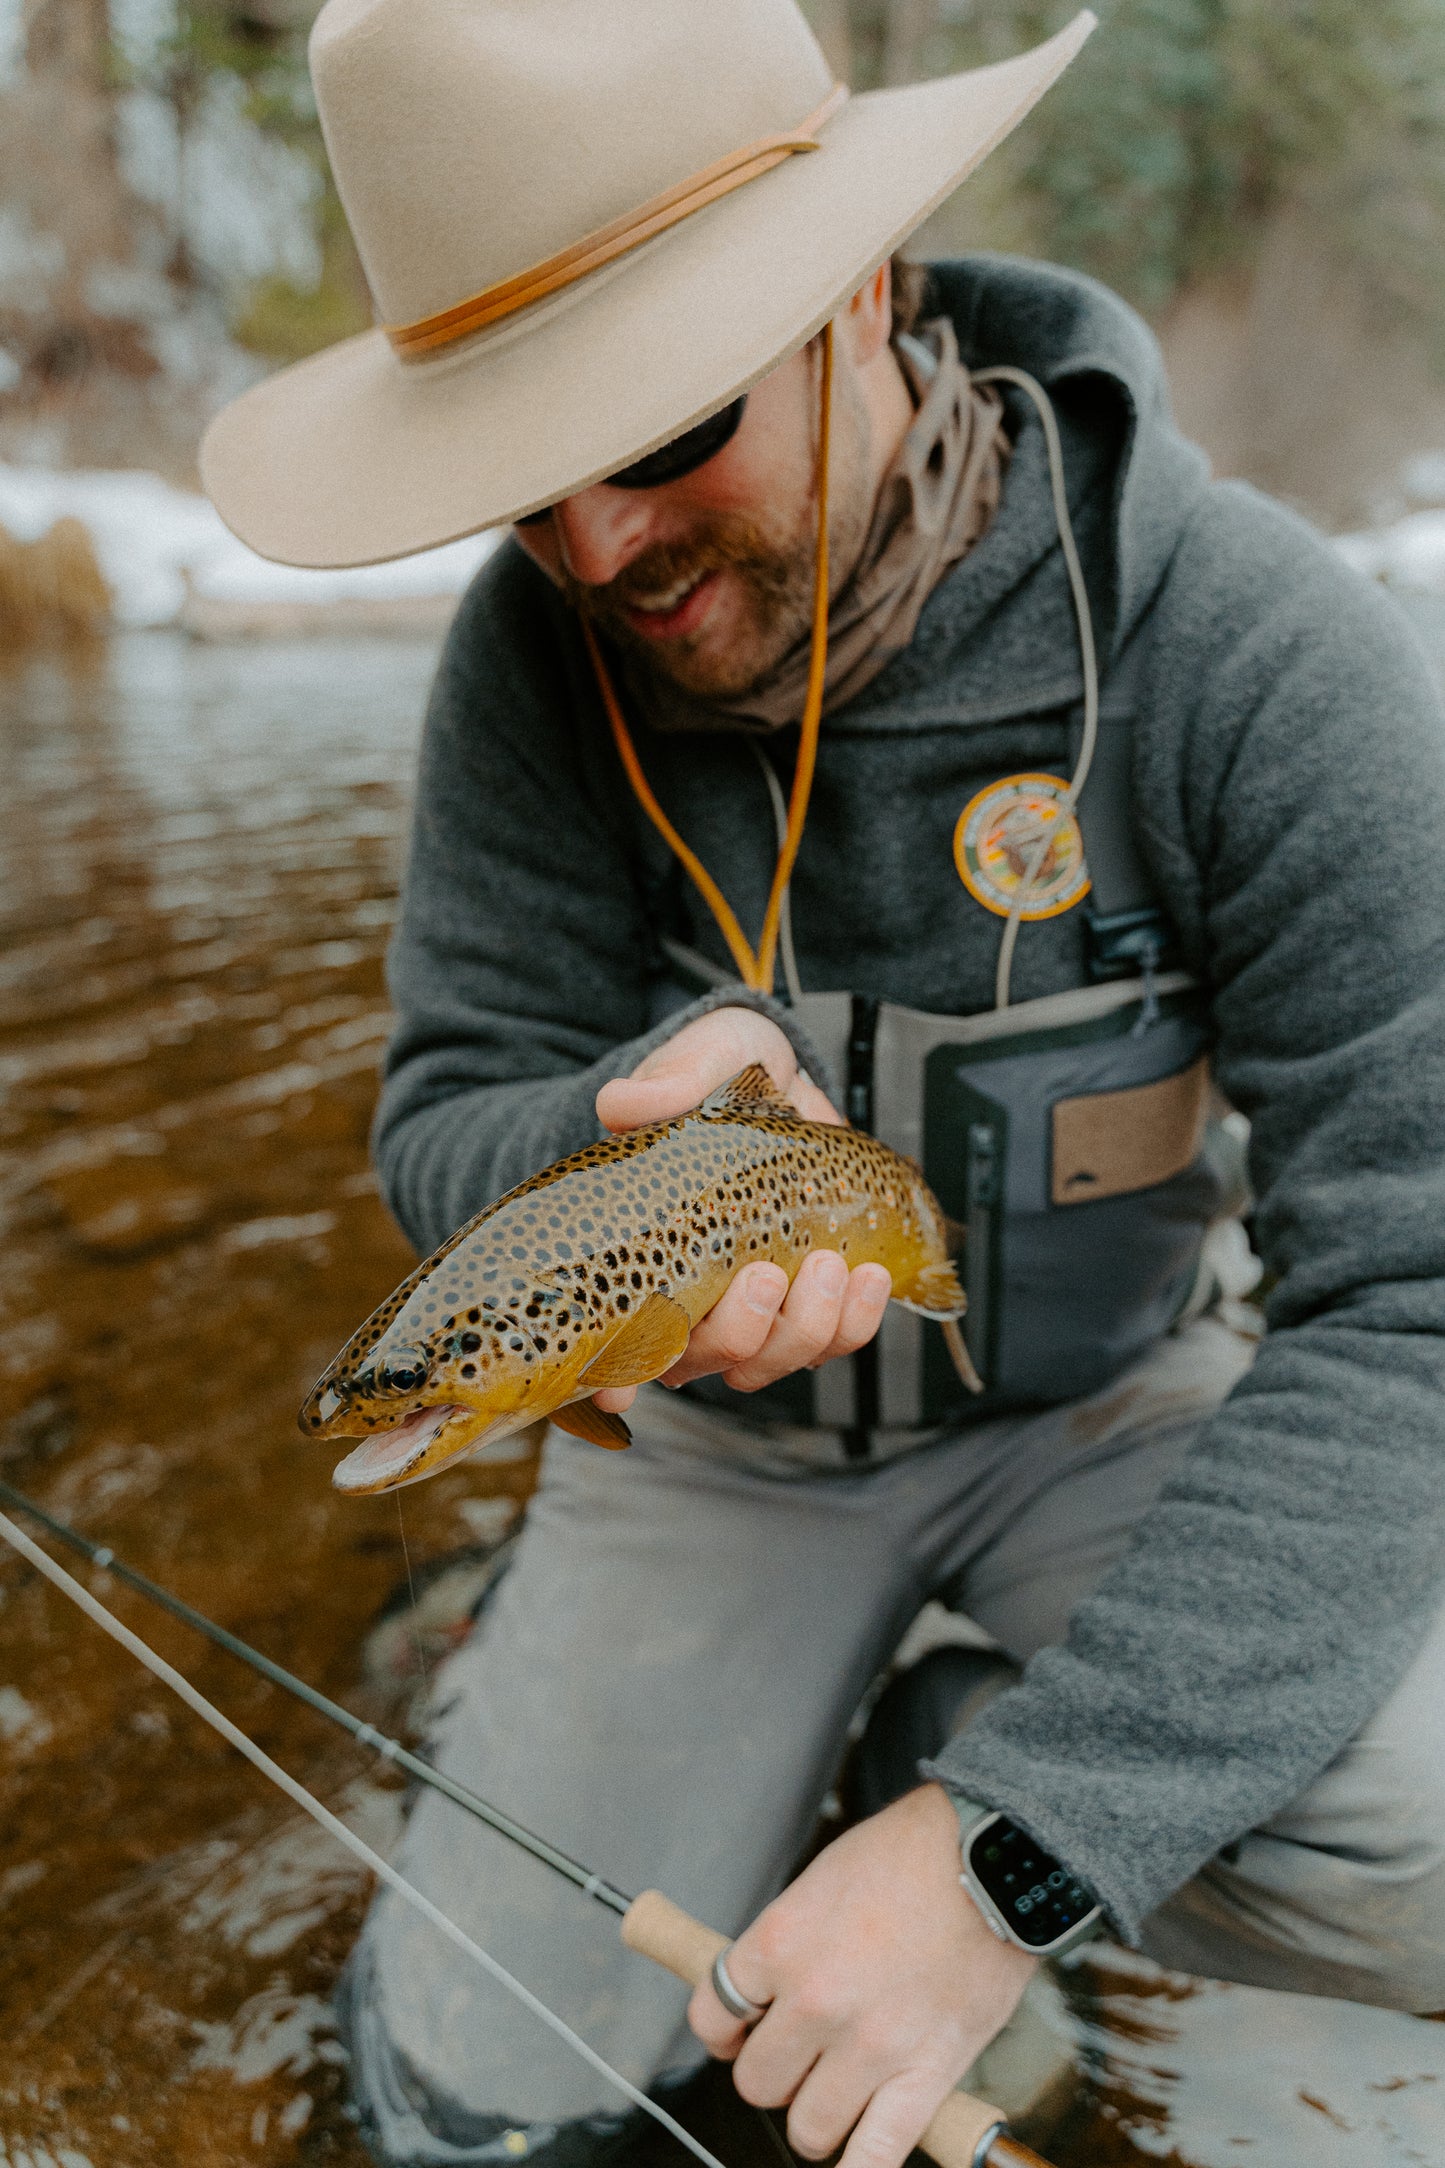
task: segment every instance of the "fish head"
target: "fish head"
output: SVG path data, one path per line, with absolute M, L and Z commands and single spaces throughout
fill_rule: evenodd
M 333 1472 L 334 1486 L 351 1495 L 366 1495 L 420 1481 L 448 1462 L 515 1433 L 536 1419 L 542 1371 L 534 1335 L 523 1329 L 529 1321 L 490 1303 L 443 1315 L 432 1329 L 420 1330 L 416 1303 L 405 1303 L 379 1329 L 375 1318 L 362 1327 L 327 1369 L 303 1404 L 298 1424 L 306 1436 L 320 1440 L 359 1439 Z

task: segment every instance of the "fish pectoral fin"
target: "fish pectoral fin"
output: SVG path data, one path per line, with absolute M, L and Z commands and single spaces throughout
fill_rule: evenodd
M 686 1310 L 671 1297 L 655 1291 L 612 1337 L 581 1373 L 580 1380 L 591 1390 L 629 1386 L 652 1381 L 674 1365 L 687 1346 L 691 1328 Z
M 620 1450 L 632 1444 L 632 1434 L 626 1422 L 618 1415 L 601 1410 L 592 1399 L 584 1399 L 570 1403 L 552 1411 L 550 1419 L 558 1428 L 595 1445 L 612 1450 Z
M 961 1317 L 968 1306 L 952 1260 L 945 1259 L 921 1268 L 910 1282 L 894 1288 L 894 1298 L 910 1311 L 939 1320 Z
M 697 1111 L 705 1115 L 739 1115 L 763 1110 L 775 1113 L 783 1110 L 797 1119 L 797 1110 L 779 1088 L 763 1064 L 755 1063 L 743 1069 L 717 1088 L 702 1101 Z

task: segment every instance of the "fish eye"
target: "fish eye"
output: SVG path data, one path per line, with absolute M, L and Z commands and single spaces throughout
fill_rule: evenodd
M 376 1379 L 380 1389 L 404 1392 L 414 1391 L 424 1384 L 429 1373 L 430 1361 L 425 1350 L 412 1346 L 402 1346 L 379 1358 L 376 1367 Z

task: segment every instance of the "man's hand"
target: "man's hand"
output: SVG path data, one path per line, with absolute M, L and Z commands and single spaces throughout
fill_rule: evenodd
M 789 2105 L 788 2140 L 804 2159 L 823 2159 L 849 2139 L 839 2168 L 899 2168 L 946 2096 L 1012 2013 L 1038 1961 L 991 1934 L 960 1884 L 959 1821 L 944 1789 L 929 1783 L 846 1833 L 826 1849 L 751 1925 L 728 1952 L 727 1971 L 739 1994 L 768 2008 L 750 2032 L 725 2010 L 708 1982 L 696 1990 L 688 2010 L 692 2029 L 713 2056 L 735 2062 L 734 2082 L 742 2098 L 763 2108 Z
M 717 1371 L 736 1390 L 755 1391 L 795 1371 L 856 1350 L 875 1334 L 891 1295 L 891 1277 L 880 1264 L 861 1265 L 851 1272 L 836 1251 L 814 1251 L 806 1259 L 790 1285 L 780 1266 L 756 1262 L 739 1272 L 714 1308 L 694 1331 L 684 1355 L 661 1381 L 674 1387 Z M 741 1069 L 760 1062 L 799 1112 L 810 1120 L 839 1123 L 841 1119 L 822 1092 L 801 1072 L 791 1043 L 771 1020 L 753 1011 L 723 1007 L 691 1023 L 651 1054 L 631 1077 L 607 1083 L 597 1095 L 597 1114 L 605 1126 L 617 1133 L 684 1114 Z M 594 1396 L 600 1408 L 620 1413 L 633 1403 L 636 1387 L 601 1390 Z

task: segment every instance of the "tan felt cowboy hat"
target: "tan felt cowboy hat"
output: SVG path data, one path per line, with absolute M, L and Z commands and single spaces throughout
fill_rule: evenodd
M 814 335 L 856 288 L 1029 111 L 1095 27 L 1087 11 L 1047 43 L 1008 62 L 912 86 L 846 96 L 793 0 L 328 0 L 312 30 L 311 66 L 330 161 L 380 315 L 380 324 L 258 384 L 221 412 L 201 446 L 203 483 L 227 524 L 261 555 L 325 568 L 386 560 L 499 524 L 602 479 L 726 405 Z

